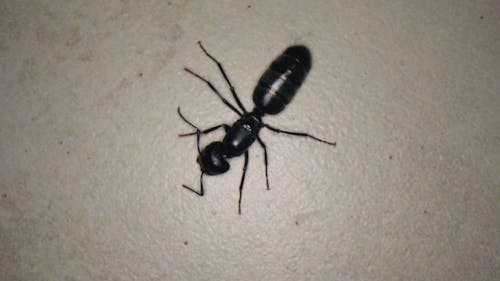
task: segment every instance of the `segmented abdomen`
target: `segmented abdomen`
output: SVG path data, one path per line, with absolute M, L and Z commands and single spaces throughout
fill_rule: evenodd
M 285 107 L 293 98 L 297 90 L 301 86 L 311 67 L 311 56 L 307 47 L 298 45 L 287 48 L 282 55 L 275 59 L 259 80 L 253 94 L 253 100 L 256 106 L 267 114 L 276 114 L 282 111 Z

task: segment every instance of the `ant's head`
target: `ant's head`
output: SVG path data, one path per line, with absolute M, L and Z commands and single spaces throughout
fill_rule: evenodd
M 230 167 L 224 156 L 222 142 L 212 142 L 201 151 L 197 159 L 198 164 L 199 163 L 201 171 L 206 174 L 211 175 L 215 175 L 222 174 L 228 171 Z

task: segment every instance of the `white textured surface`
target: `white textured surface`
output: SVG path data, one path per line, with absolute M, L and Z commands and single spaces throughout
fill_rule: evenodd
M 500 128 L 498 115 L 500 108 L 500 6 L 498 1 L 424 1 L 306 1 L 133 1 L 3 1 L 0 5 L 0 59 L 1 63 L 0 138 L 0 280 L 499 280 Z M 231 160 L 232 168 L 226 175 L 206 178 L 206 197 L 198 198 L 181 188 L 181 184 L 199 185 L 194 139 L 179 139 L 176 134 L 189 129 L 175 114 L 179 104 L 187 116 L 202 127 L 234 121 L 236 117 L 211 94 L 207 87 L 181 70 L 186 65 L 207 76 L 230 98 L 217 69 L 194 44 L 201 39 L 205 45 L 223 63 L 247 107 L 251 107 L 251 94 L 257 79 L 275 56 L 292 43 L 306 43 L 313 51 L 314 69 L 292 103 L 281 115 L 265 119 L 269 123 L 283 128 L 306 131 L 338 142 L 337 148 L 263 131 L 261 136 L 269 146 L 271 191 L 265 191 L 262 149 L 252 147 L 242 214 L 237 216 L 237 199 L 242 159 Z M 222 136 L 217 134 L 203 139 L 205 144 Z

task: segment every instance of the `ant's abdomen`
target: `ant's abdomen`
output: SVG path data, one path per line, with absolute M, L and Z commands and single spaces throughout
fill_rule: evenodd
M 264 73 L 259 80 L 253 94 L 253 100 L 257 108 L 268 114 L 276 114 L 282 111 L 293 98 L 297 90 L 302 84 L 311 68 L 312 63 L 311 59 L 311 55 L 307 47 L 298 45 L 289 47 L 284 52 L 284 53 L 274 60 L 270 66 Z

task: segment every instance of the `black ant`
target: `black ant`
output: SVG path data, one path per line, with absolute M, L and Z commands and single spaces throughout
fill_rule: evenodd
M 274 115 L 280 113 L 293 98 L 296 92 L 303 82 L 311 68 L 312 63 L 310 51 L 307 47 L 300 45 L 290 46 L 278 57 L 272 63 L 259 80 L 253 94 L 254 109 L 250 112 L 245 109 L 223 68 L 222 64 L 206 51 L 201 42 L 197 42 L 201 49 L 212 61 L 216 63 L 222 75 L 229 86 L 231 92 L 237 104 L 237 108 L 224 98 L 211 82 L 188 68 L 183 68 L 186 72 L 205 82 L 221 101 L 240 117 L 233 125 L 221 124 L 204 130 L 200 129 L 184 117 L 178 106 L 178 113 L 181 119 L 193 128 L 195 132 L 179 134 L 179 137 L 196 136 L 198 154 L 197 161 L 200 166 L 201 173 L 200 178 L 200 192 L 186 185 L 181 185 L 185 188 L 200 196 L 204 196 L 203 175 L 218 175 L 227 172 L 230 167 L 227 159 L 244 155 L 243 171 L 239 188 L 238 214 L 241 214 L 241 206 L 242 194 L 248 161 L 248 149 L 256 140 L 263 149 L 267 190 L 269 190 L 268 169 L 268 158 L 266 146 L 259 136 L 260 129 L 264 127 L 274 132 L 309 138 L 333 146 L 337 143 L 320 139 L 307 133 L 286 131 L 274 127 L 263 122 L 262 117 L 267 114 Z M 226 133 L 222 141 L 213 142 L 200 150 L 200 135 L 212 132 L 222 127 Z

